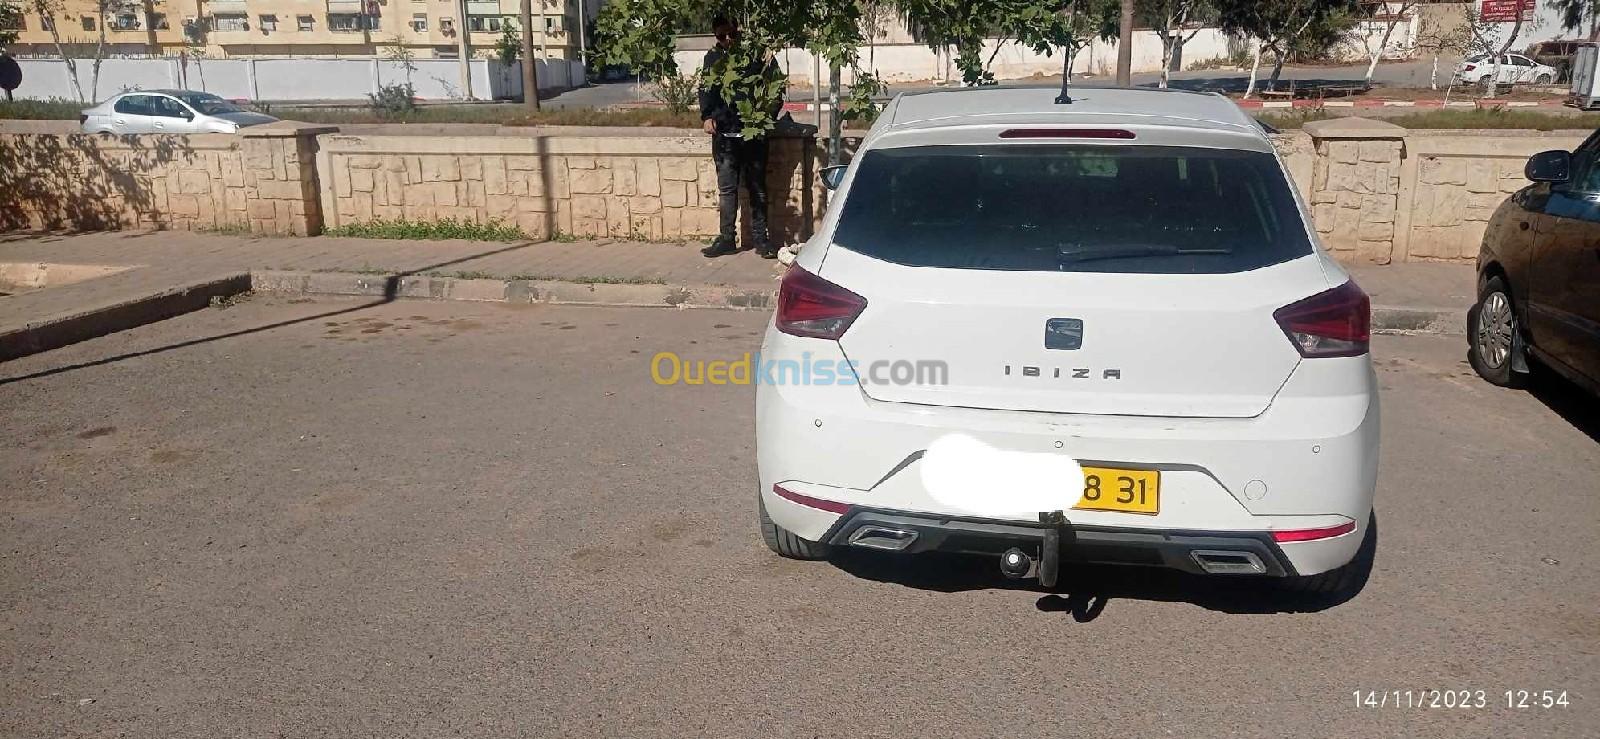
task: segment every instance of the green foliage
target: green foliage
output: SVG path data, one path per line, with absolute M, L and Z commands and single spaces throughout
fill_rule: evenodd
M 675 37 L 680 27 L 689 23 L 692 3 L 681 0 L 613 0 L 604 4 L 595 22 L 595 54 L 599 62 L 597 67 L 609 65 L 626 65 L 646 79 L 660 79 L 676 75 L 677 68 L 673 53 L 675 49 Z
M 1108 39 L 1117 36 L 1118 0 L 905 0 L 900 4 L 909 24 L 917 30 L 928 45 L 935 50 L 955 48 L 955 62 L 966 85 L 986 85 L 996 83 L 988 68 L 998 47 L 986 59 L 983 55 L 984 41 L 991 36 L 998 36 L 1000 43 L 1011 41 L 1040 53 L 1066 52 L 1067 62 L 1096 37 Z
M 520 33 L 515 24 L 510 22 L 504 22 L 501 35 L 497 40 L 494 47 L 496 58 L 504 65 L 513 65 L 520 59 L 522 43 Z
M 23 18 L 22 7 L 14 0 L 0 0 L 0 50 L 16 42 L 19 36 L 17 29 L 21 27 Z
M 882 108 L 875 102 L 875 97 L 887 92 L 887 85 L 879 78 L 871 73 L 861 70 L 857 70 L 846 94 L 841 101 L 840 116 L 843 121 L 861 121 L 869 125 L 876 120 Z
M 700 82 L 699 75 L 680 76 L 675 74 L 657 80 L 650 90 L 652 97 L 665 105 L 668 111 L 675 114 L 684 114 L 696 109 Z
M 27 100 L 18 100 L 9 103 L 0 98 L 0 119 L 33 120 L 76 120 L 85 104 L 61 98 L 53 98 L 47 101 Z
M 406 84 L 382 85 L 377 93 L 369 93 L 369 108 L 381 118 L 389 119 L 409 117 L 418 110 L 415 100 L 414 86 L 407 82 Z
M 516 227 L 496 220 L 481 223 L 462 219 L 447 218 L 433 221 L 421 221 L 376 219 L 364 223 L 350 224 L 328 229 L 325 234 L 332 236 L 386 239 L 419 240 L 433 240 L 456 239 L 483 241 L 519 241 L 533 238 Z

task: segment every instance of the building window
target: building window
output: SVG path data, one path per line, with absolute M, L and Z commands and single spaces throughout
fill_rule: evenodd
M 452 36 L 455 32 L 453 18 L 440 17 L 438 21 L 439 28 L 442 34 L 446 36 Z
M 306 32 L 314 30 L 314 16 L 310 15 L 297 15 L 297 27 L 299 31 Z
M 170 30 L 169 23 L 167 19 L 167 15 L 163 13 L 148 13 L 148 19 L 149 27 L 156 30 Z
M 92 31 L 96 30 L 96 22 L 94 17 L 90 16 L 81 16 L 81 24 L 84 31 Z
M 13 15 L 5 16 L 0 22 L 0 30 L 21 31 L 26 30 L 25 16 L 17 13 Z M 48 16 L 42 16 L 47 22 Z
M 417 13 L 412 16 L 411 25 L 412 30 L 417 33 L 426 33 L 428 26 L 427 17 L 425 13 Z
M 501 29 L 501 17 L 497 16 L 469 16 L 469 29 L 474 32 L 499 32 Z
M 248 31 L 248 25 L 247 15 L 241 14 L 218 14 L 213 16 L 213 21 L 212 26 L 213 30 L 221 32 L 236 31 Z
M 137 15 L 130 13 L 120 13 L 113 16 L 109 26 L 111 30 L 121 31 L 138 30 L 140 26 Z
M 547 17 L 545 20 L 545 29 L 546 33 L 555 31 L 556 27 L 556 22 L 554 18 Z
M 267 33 L 275 32 L 277 29 L 277 18 L 275 14 L 262 14 L 258 16 L 259 27 L 262 32 Z
M 443 46 L 439 47 L 435 47 L 435 58 L 440 59 L 455 59 L 459 58 L 459 48 L 452 46 Z
M 54 32 L 56 28 L 53 17 L 47 15 L 43 15 L 40 17 L 42 30 Z
M 375 16 L 366 16 L 358 14 L 328 14 L 328 29 L 337 32 L 358 32 L 364 30 L 377 30 L 379 18 Z

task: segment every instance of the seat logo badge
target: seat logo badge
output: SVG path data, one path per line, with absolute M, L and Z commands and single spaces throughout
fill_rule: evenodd
M 1076 350 L 1082 347 L 1084 329 L 1082 320 L 1074 318 L 1051 318 L 1046 321 L 1044 343 L 1046 349 L 1061 350 Z

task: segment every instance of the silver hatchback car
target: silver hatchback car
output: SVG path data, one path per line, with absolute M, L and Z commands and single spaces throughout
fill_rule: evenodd
M 138 90 L 119 94 L 94 107 L 80 112 L 81 129 L 87 133 L 137 134 L 150 133 L 183 134 L 206 133 L 234 133 L 243 127 L 276 122 L 276 117 L 246 110 L 211 93 L 181 90 Z

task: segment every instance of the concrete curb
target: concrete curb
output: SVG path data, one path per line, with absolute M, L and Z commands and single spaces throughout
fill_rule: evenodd
M 769 290 L 714 286 L 614 284 L 585 284 L 555 281 L 537 281 L 506 279 L 471 279 L 425 276 L 397 276 L 328 272 L 258 271 L 250 274 L 254 291 L 311 295 L 328 295 L 551 304 L 687 308 L 750 309 L 766 310 L 776 306 L 776 286 Z M 1373 306 L 1373 331 L 1389 333 L 1414 333 L 1465 334 L 1464 312 L 1391 306 Z
M 395 299 L 400 298 L 493 302 L 681 308 L 768 309 L 775 305 L 775 288 L 760 290 L 727 286 L 697 286 L 662 284 L 582 283 L 509 279 L 472 279 L 419 275 L 382 275 L 330 272 L 256 271 L 250 275 L 252 289 L 263 292 L 316 295 L 340 295 Z
M 152 294 L 52 316 L 8 330 L 0 330 L 0 362 L 30 355 L 176 316 L 208 307 L 213 298 L 234 296 L 249 291 L 251 283 L 249 274 L 235 274 L 193 282 Z
M 329 295 L 397 299 L 419 299 L 540 304 L 650 307 L 685 309 L 766 310 L 776 306 L 776 289 L 658 284 L 597 284 L 509 279 L 467 279 L 450 277 L 383 275 L 330 272 L 256 271 L 198 281 L 150 295 L 50 317 L 11 330 L 0 330 L 0 363 L 209 307 L 213 298 L 234 296 L 250 291 L 296 295 Z M 1384 306 L 1372 307 L 1372 330 L 1377 333 L 1465 335 L 1464 311 Z

